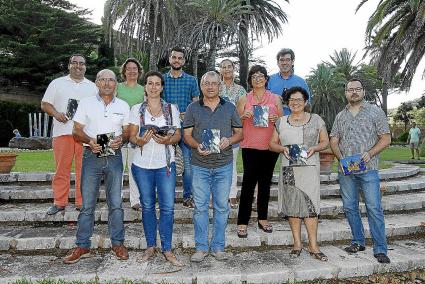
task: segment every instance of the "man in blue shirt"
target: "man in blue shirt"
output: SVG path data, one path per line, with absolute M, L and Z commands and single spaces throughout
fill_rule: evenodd
M 169 72 L 164 74 L 165 83 L 163 92 L 164 100 L 169 103 L 175 104 L 179 107 L 181 121 L 183 120 L 186 109 L 191 102 L 198 100 L 200 94 L 197 79 L 189 74 L 185 73 L 182 69 L 185 63 L 185 59 L 184 50 L 178 47 L 173 47 L 170 52 L 169 61 L 171 68 Z M 182 151 L 184 167 L 183 178 L 183 206 L 190 208 L 193 208 L 192 191 L 192 181 L 191 158 L 191 148 L 184 142 L 183 137 L 179 143 L 179 145 Z
M 294 68 L 295 54 L 291 49 L 285 48 L 279 51 L 276 57 L 278 66 L 280 71 L 277 73 L 270 76 L 267 87 L 271 92 L 282 96 L 283 102 L 286 103 L 286 90 L 292 87 L 298 86 L 304 88 L 307 92 L 309 96 L 309 102 L 312 96 L 306 81 L 302 78 L 294 74 Z M 284 115 L 288 115 L 290 112 L 289 108 L 284 104 Z

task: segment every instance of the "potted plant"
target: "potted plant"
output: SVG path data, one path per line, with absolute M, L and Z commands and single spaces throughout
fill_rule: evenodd
M 336 116 L 344 107 L 344 78 L 342 74 L 337 72 L 334 72 L 332 68 L 324 63 L 320 63 L 311 73 L 307 80 L 313 94 L 311 111 L 321 116 L 325 122 L 328 133 L 330 133 Z M 329 148 L 319 152 L 320 160 L 320 169 L 322 174 L 327 174 L 331 173 L 334 160 L 334 156 L 330 148 Z
M 10 173 L 16 162 L 16 159 L 17 155 L 15 152 L 11 151 L 3 151 L 1 152 L 0 153 L 0 173 Z

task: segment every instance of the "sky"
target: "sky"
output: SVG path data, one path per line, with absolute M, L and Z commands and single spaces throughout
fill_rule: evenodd
M 330 60 L 329 55 L 335 51 L 344 48 L 357 53 L 356 59 L 360 61 L 364 55 L 365 37 L 365 32 L 368 18 L 376 8 L 378 0 L 370 0 L 355 14 L 355 10 L 360 0 L 293 0 L 288 3 L 282 0 L 274 0 L 280 4 L 288 17 L 288 23 L 283 25 L 283 34 L 270 43 L 265 39 L 259 39 L 259 49 L 255 51 L 254 55 L 264 60 L 268 71 L 272 74 L 278 71 L 275 55 L 282 48 L 292 48 L 295 53 L 295 74 L 304 77 L 321 62 Z M 425 92 L 425 80 L 420 79 L 425 68 L 425 59 L 423 59 L 415 75 L 410 91 L 406 93 L 395 93 L 390 95 L 388 101 L 388 109 L 396 108 L 400 103 L 418 98 Z M 79 6 L 92 10 L 91 21 L 100 24 L 105 0 L 69 0 Z

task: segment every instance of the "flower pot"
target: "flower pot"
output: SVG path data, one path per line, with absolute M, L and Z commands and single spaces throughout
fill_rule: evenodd
M 17 154 L 13 153 L 0 153 L 0 173 L 10 173 L 12 169 L 16 162 L 16 160 Z
M 320 174 L 330 174 L 332 171 L 332 167 L 335 157 L 335 156 L 331 150 L 330 148 L 324 150 L 319 152 L 320 164 Z

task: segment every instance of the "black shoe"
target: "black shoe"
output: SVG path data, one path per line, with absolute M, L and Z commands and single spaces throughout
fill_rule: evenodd
M 344 248 L 345 251 L 349 253 L 356 253 L 360 251 L 364 251 L 365 249 L 365 247 L 356 243 L 352 244 L 348 247 Z
M 377 253 L 379 254 L 374 254 L 374 256 L 380 264 L 381 263 L 390 263 L 390 260 L 386 254 L 382 253 Z
M 193 199 L 192 198 L 188 198 L 184 200 L 183 201 L 183 207 L 184 207 L 188 208 L 193 209 L 194 207 Z
M 48 215 L 54 215 L 61 211 L 65 210 L 65 207 L 59 207 L 55 205 L 52 205 L 48 210 L 46 213 Z

